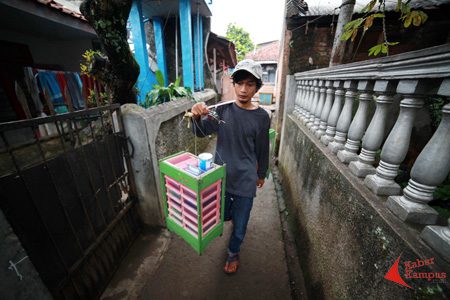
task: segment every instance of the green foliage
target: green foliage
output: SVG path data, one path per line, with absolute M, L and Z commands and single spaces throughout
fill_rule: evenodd
M 439 185 L 438 185 L 433 195 L 433 199 L 436 200 L 440 201 L 444 201 L 442 205 L 442 207 L 433 205 L 432 207 L 438 212 L 440 216 L 446 219 L 450 219 L 450 210 L 448 209 L 450 205 L 447 203 L 450 203 L 450 173 L 445 182 Z
M 242 28 L 235 25 L 236 24 L 229 23 L 227 27 L 226 37 L 235 44 L 235 47 L 238 61 L 243 60 L 245 56 L 249 51 L 254 49 L 256 47 L 253 43 L 250 38 L 250 34 Z
M 450 200 L 450 185 L 439 185 L 436 189 L 434 193 L 434 199 L 446 200 Z
M 362 39 L 364 36 L 365 32 L 371 28 L 375 19 L 380 17 L 383 21 L 383 42 L 370 48 L 368 56 L 372 55 L 377 56 L 380 52 L 388 55 L 389 46 L 393 46 L 398 44 L 398 42 L 388 42 L 387 40 L 385 26 L 385 6 L 386 0 L 371 0 L 360 12 L 366 14 L 362 17 L 351 21 L 344 26 L 345 31 L 340 39 L 354 41 L 357 35 L 358 31 L 362 31 Z M 400 13 L 400 19 L 403 23 L 404 27 L 407 28 L 412 24 L 415 26 L 419 26 L 426 22 L 428 18 L 427 14 L 420 10 L 411 10 L 409 5 L 410 0 L 397 0 L 398 2 L 395 11 Z M 379 9 L 382 10 L 382 14 L 373 10 L 378 1 L 379 5 Z
M 98 96 L 98 100 L 99 106 L 104 106 L 109 104 L 108 100 L 107 99 L 107 94 L 105 93 L 98 93 L 98 95 L 96 95 L 95 91 L 91 89 L 87 89 L 89 90 L 89 95 L 87 99 L 88 104 L 88 108 L 92 108 L 97 107 L 97 98 Z
M 152 90 L 146 94 L 145 100 L 140 105 L 146 108 L 177 99 L 181 99 L 185 98 L 194 99 L 191 89 L 188 87 L 179 87 L 182 75 L 176 79 L 175 83 L 171 83 L 165 88 L 165 80 L 162 73 L 159 69 L 156 73 L 156 76 L 158 84 L 154 85 Z
M 441 121 L 442 117 L 442 110 L 443 106 L 449 103 L 450 103 L 450 99 L 444 99 L 440 97 L 430 97 L 428 102 L 429 104 L 429 110 L 432 130 L 435 131 L 438 127 Z
M 369 49 L 369 53 L 368 56 L 371 56 L 372 54 L 375 56 L 377 56 L 380 52 L 386 54 L 387 52 L 387 47 L 389 46 L 392 46 L 398 44 L 398 42 L 392 43 L 390 42 L 386 44 L 389 45 L 387 46 L 384 44 L 379 44 Z
M 80 68 L 82 73 L 86 74 L 89 76 L 91 76 L 91 66 L 95 54 L 102 56 L 102 53 L 99 51 L 95 51 L 91 49 L 89 49 L 82 55 L 85 59 L 86 60 L 82 63 L 80 63 Z

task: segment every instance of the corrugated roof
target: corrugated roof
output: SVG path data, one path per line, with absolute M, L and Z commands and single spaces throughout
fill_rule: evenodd
M 304 0 L 308 5 L 308 11 L 305 16 L 315 16 L 324 15 L 339 14 L 339 8 L 342 3 L 342 0 Z M 435 6 L 439 6 L 443 4 L 450 4 L 450 0 L 410 0 L 412 1 L 408 4 L 412 9 L 432 7 Z M 360 13 L 362 9 L 366 6 L 369 0 L 356 0 L 354 9 L 354 13 Z M 386 10 L 394 10 L 397 5 L 398 0 L 386 0 Z M 293 1 L 299 1 L 297 0 L 290 0 Z M 374 7 L 377 8 L 378 4 Z

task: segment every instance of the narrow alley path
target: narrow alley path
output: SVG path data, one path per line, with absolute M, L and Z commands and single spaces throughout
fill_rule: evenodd
M 200 257 L 183 239 L 173 233 L 166 230 L 155 232 L 144 231 L 133 246 L 103 295 L 102 299 L 108 300 L 117 299 L 156 299 L 160 300 L 169 299 L 291 299 L 291 287 L 289 281 L 288 268 L 276 192 L 275 184 L 271 176 L 262 188 L 258 189 L 248 227 L 247 236 L 241 248 L 240 262 L 238 273 L 231 275 L 225 274 L 222 269 L 225 259 L 227 245 L 232 226 L 228 221 L 224 227 L 224 234 L 211 242 Z
M 284 299 L 290 299 L 290 290 L 278 212 L 273 181 L 269 180 L 258 193 L 254 204 L 245 242 L 241 248 L 240 265 L 237 273 L 230 276 L 222 271 L 228 239 L 232 229 L 231 223 L 226 223 L 223 236 L 217 238 L 207 247 L 202 256 L 198 256 L 194 250 L 178 236 L 173 237 L 171 244 L 160 266 L 147 283 L 139 299 Z

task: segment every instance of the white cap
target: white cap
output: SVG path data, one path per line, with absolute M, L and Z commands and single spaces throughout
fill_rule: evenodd
M 258 79 L 261 80 L 262 76 L 262 69 L 261 65 L 253 60 L 249 59 L 245 59 L 247 60 L 243 60 L 237 64 L 231 76 L 233 79 L 233 77 L 236 72 L 244 70 L 250 73 Z

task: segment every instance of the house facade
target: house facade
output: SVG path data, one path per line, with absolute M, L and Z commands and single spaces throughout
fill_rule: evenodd
M 280 50 L 280 40 L 275 40 L 277 41 L 273 41 L 262 43 L 257 45 L 255 49 L 246 54 L 245 59 L 252 59 L 260 63 L 262 67 L 263 73 L 262 78 L 263 86 L 258 92 L 255 96 L 259 100 L 260 104 L 271 104 L 275 103 L 277 73 L 277 69 Z
M 44 99 L 42 87 L 35 82 L 37 92 L 25 82 L 24 67 L 32 68 L 34 79 L 30 74 L 30 80 L 35 80 L 40 71 L 76 73 L 79 85 L 84 85 L 84 93 L 74 93 L 69 89 L 73 102 L 80 102 L 80 107 L 75 106 L 76 110 L 84 107 L 82 96 L 88 97 L 95 84 L 91 79 L 81 75 L 80 63 L 84 61 L 83 55 L 87 50 L 102 51 L 101 46 L 94 29 L 79 12 L 79 5 L 84 1 L 72 0 L 55 1 L 47 0 L 23 1 L 5 1 L 0 2 L 0 25 L 2 58 L 1 59 L 3 94 L 2 92 L 0 121 L 9 121 L 28 118 L 16 94 L 16 81 L 24 92 L 32 117 L 50 114 Z M 137 86 L 140 93 L 139 100 L 142 101 L 153 85 L 157 83 L 155 73 L 158 69 L 162 71 L 167 85 L 182 75 L 182 85 L 188 87 L 193 91 L 201 91 L 207 88 L 217 89 L 208 62 L 208 53 L 213 54 L 209 39 L 211 14 L 206 1 L 166 1 L 156 4 L 151 1 L 134 1 L 128 20 L 129 39 L 130 45 L 141 68 Z M 64 101 L 58 104 L 67 103 L 63 85 L 59 84 L 59 94 L 63 94 Z M 233 66 L 230 51 L 224 54 L 229 64 Z M 53 93 L 49 91 L 53 101 L 55 101 Z

